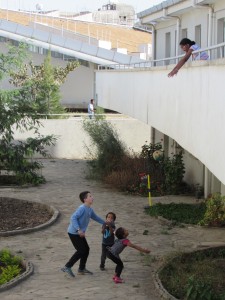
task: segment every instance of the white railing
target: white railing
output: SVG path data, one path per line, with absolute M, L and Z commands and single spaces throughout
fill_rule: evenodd
M 52 116 L 54 120 L 54 115 L 57 119 L 57 117 L 61 117 L 63 119 L 78 120 L 85 119 L 89 119 L 89 114 L 84 112 L 79 113 L 77 112 L 73 112 L 75 113 L 70 113 L 52 114 L 36 114 L 41 117 L 39 118 L 42 119 L 47 119 L 50 117 L 52 120 Z M 97 119 L 100 117 L 101 117 L 108 120 L 127 120 L 132 119 L 132 118 L 126 115 L 117 113 L 104 113 L 100 114 L 96 113 L 92 116 L 92 120 Z
M 153 60 L 136 63 L 128 64 L 124 64 L 104 65 L 100 65 L 98 66 L 98 70 L 102 70 L 129 69 L 140 68 L 138 69 L 146 68 L 150 68 L 158 66 L 164 66 L 172 64 L 176 64 L 183 55 L 179 55 L 179 56 L 172 57 Z M 219 44 L 205 48 L 203 48 L 199 50 L 193 51 L 193 54 L 199 54 L 203 52 L 207 52 L 208 55 L 210 60 L 216 59 L 223 58 L 225 57 L 225 42 Z

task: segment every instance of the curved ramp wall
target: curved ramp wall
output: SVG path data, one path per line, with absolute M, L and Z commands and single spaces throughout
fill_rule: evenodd
M 222 151 L 225 147 L 225 128 L 224 123 L 225 101 L 224 90 L 225 60 L 223 59 L 208 62 L 204 61 L 194 62 L 187 64 L 179 71 L 178 75 L 172 78 L 168 78 L 167 75 L 173 66 L 165 67 L 157 67 L 149 69 L 103 70 L 96 72 L 96 91 L 99 105 L 105 108 L 111 109 L 125 114 L 137 119 L 153 127 L 174 139 L 185 149 L 196 157 L 225 185 L 225 156 Z

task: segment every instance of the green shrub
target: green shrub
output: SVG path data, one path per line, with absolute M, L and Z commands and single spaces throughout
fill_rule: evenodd
M 8 249 L 4 249 L 0 251 L 0 261 L 5 264 L 8 265 L 20 264 L 22 260 L 22 258 L 18 256 L 13 256 L 9 250 Z
M 183 160 L 183 156 L 182 151 L 178 154 L 174 154 L 170 157 L 166 157 L 163 155 L 160 160 L 155 160 L 153 156 L 155 151 L 161 151 L 163 154 L 162 143 L 150 143 L 149 145 L 145 144 L 142 148 L 141 156 L 147 160 L 147 166 L 146 173 L 151 176 L 151 190 L 154 196 L 158 196 L 158 194 L 162 195 L 167 194 L 178 194 L 182 193 L 184 189 L 184 185 L 183 178 L 185 171 L 185 166 Z
M 84 120 L 83 127 L 90 137 L 92 141 L 92 145 L 88 150 L 88 155 L 90 159 L 89 164 L 90 176 L 96 179 L 100 179 L 109 184 L 123 191 L 144 196 L 147 196 L 149 192 L 147 178 L 147 174 L 150 174 L 151 192 L 151 196 L 160 196 L 166 194 L 180 194 L 184 187 L 183 178 L 185 170 L 182 153 L 174 155 L 170 158 L 166 158 L 162 155 L 160 159 L 156 160 L 153 156 L 154 152 L 159 150 L 163 153 L 161 143 L 151 144 L 142 146 L 142 150 L 140 154 L 129 153 L 121 140 L 120 140 L 116 131 L 110 123 L 103 119 L 97 117 L 92 120 Z
M 221 194 L 220 193 L 216 193 L 214 194 L 206 200 L 206 211 L 203 218 L 199 223 L 200 225 L 219 226 L 224 226 L 225 224 L 225 196 L 221 196 Z
M 163 168 L 165 181 L 164 184 L 164 189 L 166 194 L 180 194 L 181 190 L 183 177 L 185 172 L 185 167 L 183 161 L 183 155 L 181 151 L 179 154 L 174 154 L 171 158 L 169 157 L 164 159 L 163 164 Z
M 195 278 L 194 276 L 190 276 L 188 280 L 186 297 L 184 298 L 187 300 L 211 300 L 215 299 L 213 295 L 213 293 L 211 285 L 208 283 L 203 282 L 200 278 Z
M 18 275 L 20 274 L 21 270 L 21 268 L 17 265 L 9 265 L 5 267 L 0 267 L 0 285 L 4 284 L 8 282 Z
M 105 111 L 104 108 L 103 108 L 99 106 L 96 107 L 95 116 L 94 115 L 95 119 L 100 120 L 104 120 L 105 118 L 106 117 L 102 115 L 106 112 Z
M 90 163 L 91 172 L 93 177 L 102 179 L 109 174 L 116 170 L 120 169 L 121 160 L 124 156 L 126 152 L 125 146 L 120 140 L 116 131 L 110 123 L 105 120 L 97 119 L 92 120 L 84 120 L 83 126 L 84 130 L 88 133 L 94 145 L 88 150 L 90 159 L 93 159 Z
M 18 256 L 13 256 L 8 249 L 4 249 L 0 251 L 0 285 L 4 284 L 8 282 L 15 277 L 21 273 L 22 269 L 21 264 L 22 258 Z
M 204 203 L 196 204 L 186 204 L 182 203 L 174 204 L 176 203 L 164 204 L 158 203 L 146 209 L 146 213 L 152 216 L 161 216 L 169 220 L 171 220 L 179 223 L 194 224 L 198 224 L 203 217 L 206 209 L 206 207 Z

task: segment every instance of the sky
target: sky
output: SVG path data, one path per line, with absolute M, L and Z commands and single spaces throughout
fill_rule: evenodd
M 18 9 L 25 10 L 35 10 L 38 3 L 43 7 L 43 10 L 59 10 L 64 12 L 69 11 L 77 12 L 84 11 L 95 11 L 102 7 L 102 5 L 108 4 L 110 0 L 52 0 L 0 0 L 0 8 L 18 10 Z M 163 2 L 163 0 L 116 0 L 110 2 L 117 2 L 124 3 L 130 5 L 134 7 L 136 13 L 140 12 L 153 6 L 159 3 Z

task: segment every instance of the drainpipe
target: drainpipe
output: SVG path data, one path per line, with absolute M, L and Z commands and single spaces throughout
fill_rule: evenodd
M 208 196 L 211 192 L 211 190 L 210 173 L 207 167 L 205 165 L 204 168 L 204 198 L 207 198 Z
M 176 56 L 180 55 L 179 54 L 179 49 L 180 35 L 181 21 L 179 17 L 175 17 L 177 18 L 177 40 L 178 42 L 176 44 Z M 178 62 L 178 59 L 175 60 Z
M 208 26 L 209 24 L 208 31 L 208 38 L 207 45 L 208 47 L 212 45 L 212 19 L 214 11 L 212 6 L 208 5 L 201 5 L 196 3 L 196 0 L 193 0 L 192 7 L 195 8 L 201 8 L 208 9 L 209 15 L 209 19 Z
M 164 8 L 163 11 L 164 17 L 170 19 L 176 19 L 177 21 L 176 25 L 177 35 L 177 40 L 178 40 L 176 44 L 175 52 L 175 56 L 178 56 L 179 54 L 179 45 L 180 35 L 181 21 L 180 17 L 176 16 L 169 16 L 167 13 L 167 9 Z M 178 61 L 178 59 L 176 59 L 176 64 Z
M 156 59 L 156 33 L 155 24 L 151 23 L 150 24 L 152 27 L 152 57 L 151 62 L 152 60 L 152 66 L 155 66 L 154 60 Z
M 213 27 L 212 29 L 213 24 L 212 20 L 213 16 L 213 12 L 214 12 L 212 7 L 209 7 L 209 25 L 208 40 L 208 46 L 211 46 L 212 44 L 212 31 Z
M 151 143 L 154 144 L 155 142 L 155 128 L 151 127 Z

